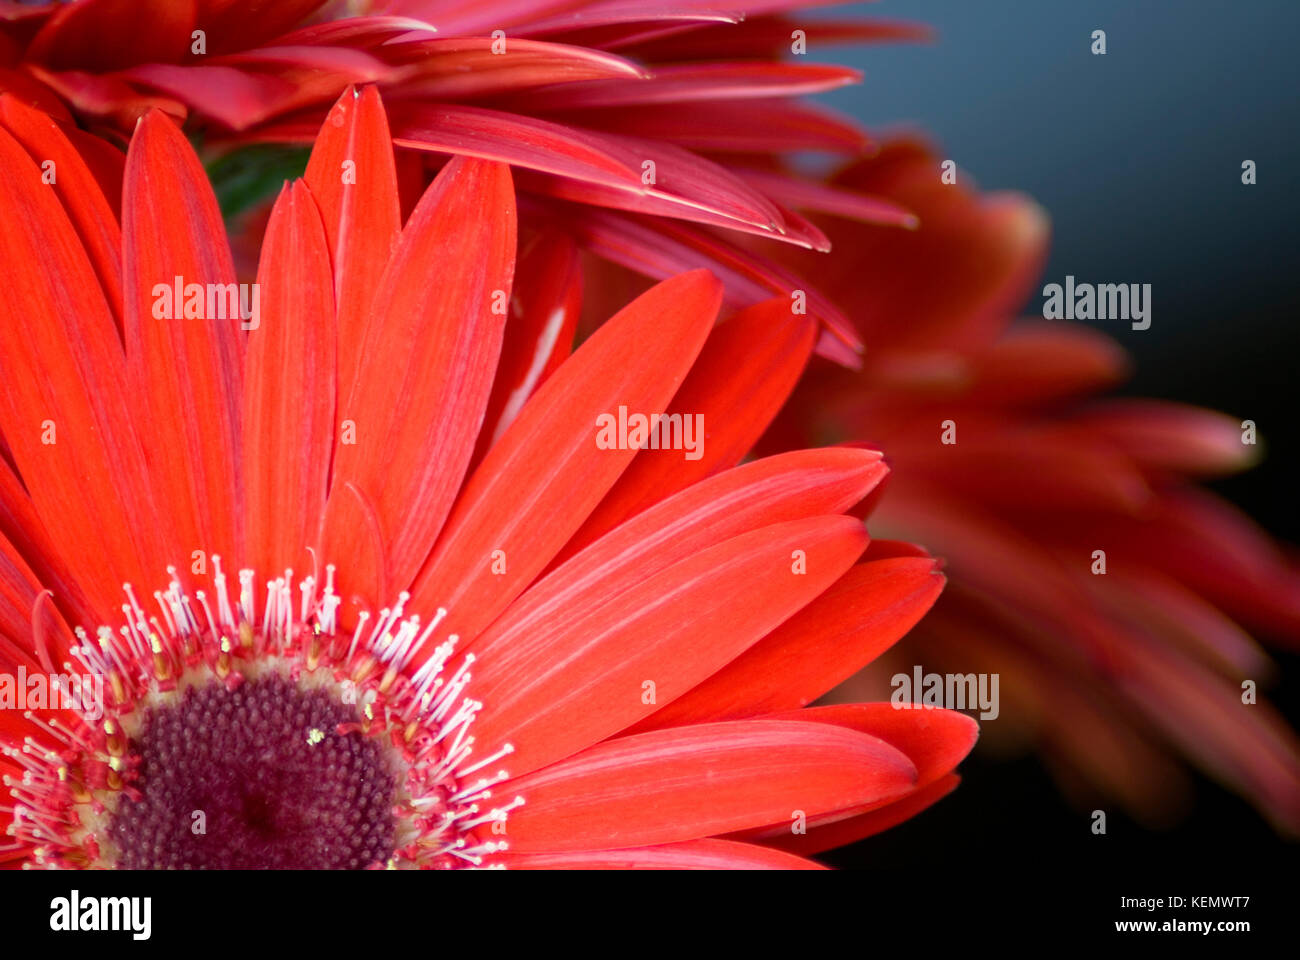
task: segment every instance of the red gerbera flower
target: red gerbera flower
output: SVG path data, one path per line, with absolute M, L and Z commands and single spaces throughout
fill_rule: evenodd
M 1247 467 L 1257 447 L 1243 443 L 1243 423 L 1226 415 L 1162 401 L 1100 398 L 1099 393 L 1122 379 L 1127 358 L 1111 338 L 1081 325 L 1035 319 L 1009 326 L 1009 316 L 1027 298 L 1044 259 L 1048 233 L 1044 213 L 1017 194 L 983 196 L 939 179 L 940 160 L 925 144 L 905 138 L 835 176 L 831 188 L 887 198 L 917 213 L 920 229 L 890 236 L 844 219 L 824 221 L 836 252 L 817 260 L 818 278 L 844 303 L 871 349 L 861 374 L 826 367 L 803 379 L 766 450 L 797 443 L 866 440 L 886 451 L 897 479 L 872 518 L 876 532 L 922 543 L 948 560 L 952 582 L 937 608 L 897 653 L 908 663 L 1001 673 L 1005 706 L 995 727 L 1037 740 L 1072 784 L 1084 777 L 1146 819 L 1167 819 L 1181 800 L 1185 779 L 1170 755 L 1178 752 L 1253 801 L 1280 828 L 1300 831 L 1300 742 L 1272 707 L 1242 697 L 1245 680 L 1265 687 L 1274 665 L 1249 632 L 1293 646 L 1300 635 L 1300 578 L 1275 544 L 1228 504 L 1197 487 L 1195 479 Z M 860 696 L 875 684 L 864 678 L 849 691 Z
M 836 43 L 924 38 L 928 31 L 916 25 L 877 21 L 791 21 L 784 12 L 810 5 L 809 0 L 696 0 L 659 7 L 621 0 L 464 3 L 459 0 L 392 0 L 357 4 L 304 0 L 81 0 L 35 7 L 0 2 L 0 88 L 62 120 L 75 120 L 110 137 L 123 135 L 149 109 L 161 109 L 228 145 L 262 141 L 311 143 L 328 106 L 352 83 L 376 82 L 389 105 L 392 137 L 404 149 L 403 174 L 420 180 L 424 163 L 436 170 L 450 153 L 512 164 L 525 218 L 572 221 L 588 247 L 659 279 L 706 263 L 719 274 L 735 307 L 804 287 L 811 313 L 829 326 L 819 351 L 852 365 L 860 346 L 839 310 L 807 283 L 795 282 L 769 258 L 710 235 L 705 225 L 752 233 L 811 248 L 827 249 L 826 237 L 790 206 L 817 202 L 818 192 L 771 170 L 773 157 L 803 150 L 856 154 L 867 145 L 862 131 L 848 119 L 795 98 L 857 81 L 856 70 L 806 62 L 803 54 Z M 883 203 L 871 215 L 888 223 L 899 213 Z
M 885 703 L 801 709 L 897 639 L 933 604 L 942 584 L 930 557 L 873 557 L 861 521 L 845 514 L 885 476 L 879 453 L 855 447 L 799 451 L 735 466 L 780 405 L 813 349 L 814 325 L 779 298 L 715 323 L 721 285 L 702 270 L 654 286 L 568 355 L 580 295 L 575 249 L 554 236 L 530 243 L 515 264 L 515 198 L 507 166 L 464 157 L 447 164 L 403 226 L 379 96 L 347 94 L 316 145 L 306 179 L 284 187 L 266 232 L 253 311 L 212 310 L 240 296 L 214 197 L 188 141 L 161 112 L 142 118 L 126 159 L 120 226 L 84 161 L 50 118 L 0 95 L 0 273 L 8 293 L 0 307 L 0 659 L 6 676 L 86 676 L 52 701 L 1 712 L 9 840 L 0 859 L 68 866 L 809 866 L 801 856 L 883 828 L 942 796 L 977 732 L 970 719 L 946 711 L 898 712 Z M 637 450 L 646 438 L 601 442 L 602 418 L 662 413 L 683 440 L 688 418 L 704 417 L 703 447 Z

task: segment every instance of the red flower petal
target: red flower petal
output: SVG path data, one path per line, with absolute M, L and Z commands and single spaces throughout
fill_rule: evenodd
M 918 557 L 932 559 L 928 551 L 918 545 L 904 541 L 881 539 L 877 538 L 872 540 L 864 557 L 864 561 L 869 561 L 909 557 Z
M 1032 290 L 1046 251 L 1049 229 L 1045 213 L 1028 198 L 1012 193 L 976 195 L 960 185 L 944 184 L 935 172 L 941 160 L 919 142 L 905 140 L 887 143 L 876 157 L 857 163 L 838 176 L 834 185 L 873 196 L 885 196 L 916 214 L 924 228 L 906 232 L 864 231 L 851 224 L 825 225 L 833 243 L 851 245 L 854 254 L 840 264 L 842 289 L 857 290 L 867 268 L 872 294 L 851 304 L 858 332 L 881 350 L 891 347 L 918 350 L 964 350 L 989 345 Z M 935 263 L 943 263 L 945 282 L 932 283 Z M 822 284 L 835 290 L 829 277 Z
M 890 20 L 799 18 L 767 15 L 813 4 L 809 2 L 783 2 L 765 3 L 762 8 L 746 0 L 701 0 L 703 4 L 718 10 L 735 10 L 743 14 L 744 22 L 731 26 L 706 26 L 687 35 L 672 37 L 636 48 L 636 55 L 653 60 L 715 57 L 721 49 L 734 59 L 767 59 L 789 55 L 793 29 L 804 29 L 810 47 L 822 49 L 831 44 L 849 42 L 925 41 L 931 39 L 934 30 L 928 24 Z
M 539 234 L 519 255 L 502 354 L 474 458 L 474 467 L 515 419 L 524 404 L 571 353 L 582 304 L 582 272 L 577 247 L 566 234 L 551 232 Z
M 217 284 L 227 291 L 235 290 L 236 277 L 216 198 L 193 149 L 173 121 L 155 111 L 140 122 L 128 152 L 123 207 L 125 343 L 134 386 L 149 419 L 142 437 L 156 487 L 169 509 L 151 521 L 170 535 L 171 561 L 188 563 L 196 549 L 234 558 L 242 554 L 242 514 L 234 506 L 240 483 L 240 399 L 242 395 L 242 342 L 237 298 L 203 295 L 202 317 L 187 316 L 188 293 L 176 303 L 176 277 L 183 286 Z M 172 310 L 158 310 L 162 290 Z M 217 306 L 218 317 L 207 314 Z
M 910 792 L 899 799 L 854 816 L 828 823 L 808 825 L 806 834 L 795 835 L 785 830 L 779 838 L 774 836 L 764 841 L 776 849 L 806 857 L 848 845 L 882 832 L 910 819 L 941 800 L 957 787 L 961 778 L 955 774 L 949 774 L 932 783 Z
M 678 724 L 740 718 L 806 706 L 854 674 L 905 635 L 933 605 L 945 584 L 932 559 L 901 558 L 874 561 L 855 566 L 819 597 L 703 683 L 646 719 L 637 729 L 655 729 Z
M 97 619 L 80 585 L 47 533 L 26 491 L 6 460 L 0 456 L 0 535 L 17 549 L 25 564 L 31 567 L 37 583 L 53 591 L 53 599 L 70 624 L 93 624 Z M 30 639 L 25 631 L 14 638 L 30 645 Z
M 796 219 L 789 221 L 777 205 L 726 168 L 673 145 L 641 138 L 601 133 L 602 145 L 629 168 L 642 171 L 649 181 L 636 193 L 572 179 L 536 178 L 528 180 L 529 189 L 566 199 L 652 215 L 657 214 L 749 232 L 812 248 L 825 241 L 818 230 Z
M 859 154 L 869 145 L 866 136 L 852 119 L 844 117 L 821 105 L 781 99 L 763 99 L 745 101 L 703 102 L 640 105 L 633 112 L 621 107 L 565 111 L 549 114 L 551 120 L 614 133 L 634 134 L 646 139 L 669 142 L 691 150 L 751 153 L 770 153 L 777 141 L 783 151 L 826 151 Z
M 0 221 L 0 281 L 10 293 L 0 304 L 0 379 L 7 385 L 0 393 L 0 427 L 43 524 L 102 618 L 110 619 L 122 604 L 122 582 L 145 583 L 141 573 L 161 570 L 165 563 L 149 476 L 123 384 L 130 382 L 121 345 L 98 280 L 55 193 L 41 182 L 41 171 L 10 135 L 0 129 L 0 208 L 8 212 Z
M 1132 515 L 1145 505 L 1153 492 L 1133 461 L 1104 444 L 1083 444 L 1055 425 L 1008 423 L 1004 417 L 970 413 L 955 418 L 963 432 L 957 458 L 944 455 L 954 452 L 915 428 L 892 444 L 882 444 L 892 450 L 908 445 L 908 467 L 916 472 L 938 477 L 948 494 L 972 502 L 996 505 L 1015 511 L 1039 508 L 1075 511 L 1109 511 Z M 953 469 L 953 460 L 960 460 L 961 467 Z
M 517 30 L 527 36 L 550 35 L 565 42 L 604 49 L 614 49 L 664 35 L 671 36 L 697 28 L 701 24 L 721 23 L 736 24 L 742 19 L 742 15 L 702 10 L 678 9 L 657 5 L 650 9 L 641 1 L 609 0 L 566 11 L 562 10 L 552 17 L 523 25 Z
M 53 4 L 34 5 L 26 3 L 22 0 L 0 0 L 0 23 L 9 24 L 17 24 L 24 27 L 48 19 L 58 8 Z
M 121 232 L 113 209 L 100 190 L 99 185 L 79 150 L 47 114 L 26 106 L 10 95 L 0 95 L 0 122 L 29 153 L 38 165 L 53 163 L 53 186 L 79 236 L 103 289 L 105 298 L 120 331 L 122 327 L 122 257 Z
M 303 547 L 317 545 L 324 510 L 335 428 L 335 354 L 333 281 L 326 238 L 319 212 L 308 187 L 300 181 L 283 190 L 273 210 L 263 244 L 258 276 L 263 301 L 260 325 L 249 333 L 247 382 L 244 400 L 244 506 L 248 527 L 248 563 L 264 577 L 271 578 L 286 567 L 309 569 Z
M 773 715 L 769 719 L 827 723 L 874 736 L 905 754 L 917 768 L 917 779 L 911 791 L 899 799 L 877 801 L 857 807 L 850 817 L 842 810 L 807 818 L 807 834 L 793 834 L 787 821 L 778 821 L 771 828 L 742 833 L 735 838 L 769 843 L 781 849 L 807 855 L 860 839 L 891 826 L 932 804 L 955 788 L 957 778 L 950 773 L 970 752 L 978 736 L 978 725 L 969 717 L 955 711 L 939 709 L 899 710 L 890 702 L 817 707 Z M 877 814 L 870 821 L 861 818 Z
M 1284 639 L 1300 632 L 1300 578 L 1287 558 L 1259 527 L 1234 507 L 1202 491 L 1186 488 L 1165 491 L 1141 518 L 1121 516 L 1084 517 L 1061 514 L 1053 519 L 1061 538 L 1089 544 L 1105 543 L 1110 556 L 1125 556 L 1168 573 L 1247 626 Z
M 476 753 L 486 757 L 511 741 L 516 748 L 508 766 L 515 775 L 563 758 L 636 722 L 652 709 L 643 700 L 646 681 L 653 681 L 655 702 L 667 704 L 712 674 L 817 596 L 859 557 L 866 544 L 866 532 L 853 517 L 833 516 L 797 520 L 757 529 L 696 553 L 624 591 L 610 584 L 618 602 L 590 605 L 575 617 L 555 618 L 526 631 L 494 627 L 470 646 L 477 660 L 473 668 L 475 697 L 486 705 L 475 721 Z M 795 565 L 807 563 L 803 576 Z
M 11 670 L 22 664 L 36 669 L 40 667 L 31 648 L 31 626 L 32 610 L 42 586 L 18 549 L 5 536 L 0 536 L 0 667 Z M 13 713 L 12 702 L 3 713 Z
M 889 200 L 769 171 L 745 170 L 740 174 L 774 199 L 798 209 L 833 214 L 867 223 L 915 228 L 919 225 L 919 219 L 909 210 Z
M 389 0 L 385 8 L 388 13 L 417 17 L 429 23 L 436 23 L 440 30 L 449 34 L 486 34 L 495 29 L 509 29 L 532 21 L 572 5 L 570 0 L 498 0 L 490 5 L 477 0 Z
M 678 728 L 637 735 L 599 744 L 565 762 L 548 767 L 511 785 L 527 801 L 509 815 L 509 842 L 512 853 L 596 849 L 676 842 L 704 837 L 803 815 L 810 816 L 899 796 L 912 788 L 916 771 L 905 755 L 874 737 L 826 724 L 771 720 L 751 720 Z
M 25 70 L 0 68 L 0 90 L 14 96 L 22 102 L 47 114 L 61 123 L 72 123 L 72 117 L 63 101 L 50 89 Z
M 283 77 L 249 71 L 223 65 L 175 65 L 163 63 L 146 63 L 123 72 L 120 76 L 132 82 L 159 90 L 234 129 L 244 128 L 267 118 L 284 109 L 292 100 L 295 90 Z
M 529 94 L 530 109 L 545 110 L 619 106 L 638 106 L 646 104 L 703 100 L 707 101 L 797 96 L 827 91 L 862 80 L 860 71 L 839 66 L 774 62 L 722 62 L 658 66 L 649 79 L 626 80 L 610 79 L 600 81 L 571 83 Z
M 310 24 L 278 37 L 277 43 L 285 45 L 339 45 L 369 50 L 397 37 L 436 33 L 434 26 L 417 19 L 407 17 L 381 16 L 353 16 L 342 19 Z
M 343 432 L 337 442 L 331 493 L 326 512 L 323 560 L 336 563 L 363 552 L 367 535 L 345 519 L 356 504 L 345 504 L 344 484 L 351 483 L 372 503 L 386 549 L 386 579 L 399 588 L 412 581 L 429 552 L 462 482 L 488 398 L 505 320 L 493 311 L 494 302 L 509 299 L 516 242 L 514 197 L 508 167 L 457 157 L 439 174 L 417 207 L 382 278 L 361 349 L 364 362 L 349 397 L 339 397 Z M 359 594 L 378 607 L 377 582 L 358 584 Z
M 987 513 L 975 513 L 929 488 L 914 483 L 894 486 L 877 509 L 878 522 L 892 530 L 905 530 L 920 543 L 941 542 L 952 571 L 970 588 L 999 597 L 1006 596 L 1006 584 L 1015 584 L 1015 602 L 1020 616 L 1034 620 L 1044 640 L 1059 650 L 1059 637 L 1063 632 L 1073 637 L 1082 654 L 1102 658 L 1111 642 L 1105 621 L 1081 586 L 1046 547 L 1026 534 L 1023 528 L 1002 522 Z
M 385 79 L 392 73 L 382 62 L 366 52 L 347 46 L 319 46 L 311 44 L 278 44 L 245 49 L 215 58 L 210 62 L 257 72 L 274 72 L 295 83 L 314 75 L 354 76 L 358 79 Z
M 208 55 L 215 55 L 233 47 L 246 48 L 256 46 L 283 33 L 325 4 L 328 0 L 198 0 L 198 25 L 208 33 Z
M 620 78 L 637 78 L 632 83 L 643 82 L 646 72 L 637 64 L 612 54 L 590 48 L 518 38 L 505 39 L 506 53 L 499 53 L 499 40 L 490 36 L 424 39 L 387 45 L 379 50 L 390 64 L 407 66 L 393 88 L 404 97 L 438 99 L 471 99 L 554 84 L 568 85 L 576 81 L 592 81 L 602 85 Z M 531 90 L 522 95 L 532 99 Z
M 27 64 L 26 69 L 70 104 L 79 115 L 100 119 L 115 127 L 128 130 L 151 110 L 158 109 L 179 120 L 183 120 L 187 114 L 187 107 L 176 99 L 141 92 L 118 75 L 108 74 L 101 75 L 77 71 L 60 72 L 47 70 L 35 64 Z
M 528 634 L 536 630 L 568 628 L 594 608 L 618 601 L 621 594 L 673 564 L 744 533 L 790 521 L 846 511 L 888 472 L 878 453 L 856 449 L 832 448 L 792 452 L 745 464 L 697 484 L 636 516 L 570 559 L 536 583 L 492 625 L 493 635 Z
M 616 155 L 618 151 L 598 135 L 525 116 L 481 108 L 447 104 L 396 103 L 389 109 L 394 144 L 411 148 L 484 158 L 637 192 L 642 191 L 639 169 L 630 168 Z
M 58 8 L 33 39 L 27 51 L 27 58 L 55 69 L 74 68 L 81 70 L 106 71 L 141 62 L 175 62 L 189 52 L 196 15 L 196 0 L 82 0 Z
M 1161 572 L 1125 557 L 1119 569 L 1123 574 L 1107 581 L 1104 589 L 1091 577 L 1084 580 L 1096 602 L 1120 622 L 1127 622 L 1192 654 L 1194 658 L 1211 666 L 1228 677 L 1253 677 L 1267 683 L 1275 668 L 1265 652 L 1240 626 L 1199 595 Z
M 1241 421 L 1222 413 L 1166 401 L 1133 398 L 1107 401 L 1098 406 L 1071 416 L 1067 422 L 1070 434 L 1076 426 L 1093 443 L 1117 449 L 1144 468 L 1183 474 L 1218 474 L 1246 468 L 1258 457 L 1257 447 L 1242 443 L 1243 432 Z
M 789 298 L 777 298 L 745 309 L 715 327 L 673 402 L 668 413 L 703 417 L 705 435 L 698 460 L 683 460 L 680 450 L 642 450 L 585 523 L 566 550 L 568 554 L 600 537 L 628 517 L 718 471 L 735 465 L 753 446 L 779 410 L 802 373 L 813 346 L 817 323 L 806 315 L 793 314 Z
M 78 128 L 65 127 L 62 132 L 73 143 L 99 185 L 101 192 L 111 208 L 114 217 L 120 221 L 122 187 L 125 170 L 125 154 L 115 146 L 107 141 Z
M 725 840 L 703 839 L 663 845 L 612 850 L 576 851 L 514 855 L 506 854 L 493 857 L 491 862 L 513 869 L 565 869 L 610 870 L 635 869 L 696 870 L 740 869 L 817 870 L 825 868 L 815 862 L 767 847 Z
M 1038 404 L 1090 393 L 1120 383 L 1128 367 L 1127 355 L 1109 336 L 1083 326 L 1049 321 L 1023 322 L 1009 330 L 987 351 L 974 358 L 973 389 L 963 402 L 996 405 L 1009 404 Z
M 615 415 L 620 406 L 647 414 L 662 411 L 685 376 L 712 325 L 722 295 L 719 283 L 705 271 L 695 271 L 657 285 L 604 324 L 535 394 L 470 479 L 437 546 L 411 591 L 416 605 L 427 609 L 442 606 L 451 611 L 446 629 L 469 639 L 487 625 L 542 571 L 635 455 L 636 450 L 602 449 L 596 443 L 600 415 Z M 503 551 L 506 573 L 493 573 L 493 551 Z
M 775 715 L 770 718 L 833 724 L 877 737 L 907 755 L 917 769 L 917 779 L 913 789 L 926 786 L 953 770 L 970 752 L 978 738 L 979 728 L 976 721 L 963 713 L 946 709 L 919 709 L 901 710 L 891 703 L 876 702 L 834 705 L 806 708 Z
M 382 276 L 399 239 L 402 226 L 395 165 L 386 116 L 378 91 L 369 85 L 358 92 L 348 89 L 331 109 L 316 140 L 304 176 L 319 207 L 332 257 L 338 318 L 339 396 L 349 396 L 362 360 L 362 342 L 371 307 Z
M 545 216 L 558 218 L 572 227 L 585 247 L 598 255 L 641 274 L 657 279 L 696 267 L 702 262 L 723 281 L 729 305 L 739 308 L 776 296 L 790 298 L 796 289 L 806 291 L 808 313 L 826 324 L 837 341 L 853 351 L 862 349 L 849 320 L 825 296 L 789 270 L 771 260 L 735 246 L 722 239 L 667 221 L 626 214 L 618 215 L 595 208 L 566 205 L 558 209 L 538 204 Z M 861 360 L 830 348 L 823 337 L 817 348 L 820 353 L 832 352 L 837 362 L 855 366 Z
M 1116 644 L 1110 678 L 1150 720 L 1192 756 L 1204 770 L 1251 797 L 1278 830 L 1300 833 L 1300 741 L 1282 716 L 1264 703 L 1243 705 L 1241 683 L 1235 678 L 1227 681 L 1158 640 L 1142 636 L 1138 631 L 1125 631 L 1121 642 Z

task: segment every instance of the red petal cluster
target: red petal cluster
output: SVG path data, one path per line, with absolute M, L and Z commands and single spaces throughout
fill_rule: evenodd
M 378 0 L 361 6 L 317 0 L 83 0 L 65 5 L 0 4 L 0 89 L 64 122 L 73 121 L 120 140 L 149 109 L 160 109 L 230 146 L 258 141 L 311 143 L 330 103 L 352 84 L 376 83 L 388 102 L 395 143 L 417 155 L 407 163 L 437 171 L 450 154 L 510 163 L 525 196 L 524 217 L 569 223 L 590 247 L 657 280 L 704 263 L 725 281 L 732 306 L 806 289 L 812 313 L 830 328 L 819 351 L 851 366 L 862 348 L 851 326 L 829 299 L 780 268 L 769 255 L 743 249 L 726 237 L 737 230 L 812 249 L 828 249 L 824 234 L 792 208 L 807 188 L 769 172 L 775 158 L 798 151 L 862 152 L 868 141 L 853 121 L 795 99 L 858 81 L 856 70 L 806 62 L 803 54 L 839 43 L 926 39 L 927 31 L 919 25 L 869 20 L 840 21 L 789 17 L 810 0 L 693 0 L 659 7 L 620 0 L 462 3 L 451 0 Z M 862 210 L 886 223 L 905 214 L 884 204 Z
M 849 513 L 886 475 L 878 452 L 855 447 L 803 450 L 739 464 L 787 396 L 813 348 L 814 322 L 777 300 L 715 322 L 723 299 L 719 280 L 699 269 L 654 285 L 569 354 L 579 296 L 573 249 L 558 239 L 527 248 L 516 265 L 515 196 L 507 166 L 465 156 L 448 163 L 403 224 L 380 96 L 370 89 L 342 97 L 322 129 L 306 179 L 286 186 L 272 212 L 258 270 L 260 321 L 165 317 L 152 307 L 160 282 L 233 283 L 230 251 L 209 184 L 180 129 L 160 111 L 146 115 L 132 137 L 123 180 L 121 228 L 92 171 L 53 119 L 0 94 L 0 279 L 11 293 L 0 306 L 0 666 L 36 670 L 67 659 L 74 641 L 66 625 L 116 623 L 123 583 L 149 586 L 168 565 L 189 590 L 195 549 L 264 571 L 337 564 L 345 622 L 405 589 L 412 607 L 448 609 L 443 629 L 462 638 L 451 665 L 473 663 L 474 755 L 490 757 L 510 743 L 509 780 L 497 789 L 525 798 L 511 816 L 504 862 L 525 866 L 810 866 L 798 858 L 880 829 L 939 798 L 977 734 L 973 720 L 943 711 L 901 712 L 874 706 L 801 710 L 904 634 L 938 597 L 943 581 L 925 555 L 871 559 L 864 524 Z M 616 408 L 705 414 L 707 454 L 684 471 L 663 466 L 681 450 L 604 449 L 594 441 L 596 417 Z M 46 717 L 1 711 L 0 734 L 56 748 Z M 42 182 L 39 158 L 60 157 L 57 190 Z M 29 856 L 21 842 L 0 857 Z M 16 753 L 0 767 L 17 776 Z

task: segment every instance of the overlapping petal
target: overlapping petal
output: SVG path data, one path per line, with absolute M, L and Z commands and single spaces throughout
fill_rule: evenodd
M 790 392 L 815 345 L 816 321 L 782 296 L 715 323 L 725 291 L 708 270 L 689 271 L 656 284 L 571 350 L 582 299 L 577 247 L 537 233 L 513 295 L 516 195 L 506 166 L 464 157 L 446 164 L 403 226 L 383 104 L 371 89 L 341 99 L 317 142 L 305 179 L 284 186 L 263 237 L 253 314 L 210 316 L 206 297 L 190 315 L 156 308 L 160 285 L 235 286 L 227 239 L 197 158 L 170 116 L 152 112 L 135 129 L 122 172 L 121 291 L 112 288 L 111 162 L 77 164 L 76 144 L 19 106 L 0 114 L 68 159 L 80 198 L 49 190 L 27 145 L 0 129 L 4 200 L 23 226 L 0 230 L 5 275 L 32 330 L 14 313 L 0 331 L 0 662 L 52 668 L 59 656 L 88 657 L 112 676 L 116 710 L 135 709 L 129 689 L 171 691 L 179 665 L 238 687 L 243 670 L 279 670 L 293 682 L 333 662 L 333 683 L 360 683 L 368 697 L 353 734 L 371 729 L 373 697 L 397 690 L 412 720 L 389 737 L 419 776 L 451 777 L 438 799 L 461 811 L 446 821 L 413 821 L 445 845 L 393 852 L 421 865 L 496 864 L 526 867 L 807 868 L 817 865 L 764 843 L 718 839 L 720 834 L 770 831 L 799 811 L 815 826 L 905 806 L 969 747 L 969 726 L 898 728 L 906 720 L 834 708 L 812 717 L 795 710 L 892 643 L 931 602 L 941 582 L 920 550 L 894 544 L 860 565 L 869 537 L 856 515 L 887 473 L 879 453 L 857 446 L 803 450 L 741 463 Z M 597 442 L 601 419 L 627 411 L 709 419 L 699 448 L 641 450 L 642 442 Z M 89 864 L 101 855 L 56 824 L 26 816 L 0 857 Z M 193 544 L 204 561 L 217 551 L 240 584 L 234 597 L 212 559 L 212 597 L 181 582 L 204 579 L 198 563 L 155 594 L 162 617 L 147 616 L 122 582 L 149 585 Z M 54 727 L 6 715 L 0 736 L 47 738 Z M 96 647 L 74 648 L 68 622 L 99 630 Z M 582 537 L 574 537 L 604 501 L 618 504 Z M 485 812 L 475 805 L 493 794 L 522 798 Z M 489 841 L 509 812 L 508 847 Z M 265 604 L 255 603 L 255 577 L 268 578 Z M 98 725 L 80 736 L 109 737 L 117 727 Z M 429 618 L 400 621 L 407 603 Z M 669 452 L 690 468 L 665 470 Z M 80 803 L 62 790 L 49 803 Z
M 798 0 L 767 3 L 638 5 L 623 2 L 472 4 L 369 2 L 343 5 L 307 0 L 270 4 L 257 0 L 180 0 L 174 3 L 82 0 L 41 13 L 22 11 L 0 25 L 14 63 L 0 71 L 0 89 L 64 122 L 73 116 L 104 136 L 122 142 L 140 117 L 159 109 L 227 149 L 262 141 L 310 141 L 331 104 L 352 85 L 375 83 L 395 109 L 392 131 L 398 144 L 429 156 L 432 173 L 451 155 L 496 160 L 530 171 L 516 181 L 525 191 L 614 210 L 618 222 L 632 215 L 682 221 L 688 246 L 728 272 L 730 304 L 739 308 L 771 295 L 807 288 L 816 316 L 832 329 L 819 349 L 843 364 L 855 365 L 858 343 L 829 301 L 760 260 L 742 268 L 714 246 L 713 231 L 746 233 L 813 249 L 826 250 L 827 239 L 792 207 L 817 187 L 764 179 L 779 158 L 810 150 L 861 154 L 867 138 L 853 121 L 797 99 L 858 81 L 857 71 L 794 57 L 793 36 L 821 50 L 834 43 L 919 40 L 928 32 L 914 24 L 867 20 L 797 21 L 780 14 L 805 6 Z M 659 280 L 682 269 L 653 263 L 663 252 L 662 241 L 631 226 L 618 260 Z M 331 232 L 332 203 L 312 177 Z M 865 201 L 854 201 L 867 216 L 894 215 Z M 597 250 L 606 246 L 581 229 Z

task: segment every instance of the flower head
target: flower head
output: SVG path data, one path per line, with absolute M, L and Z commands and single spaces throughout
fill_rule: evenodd
M 940 161 L 926 144 L 910 138 L 888 142 L 876 158 L 851 165 L 833 178 L 830 188 L 891 200 L 918 214 L 920 230 L 890 235 L 840 217 L 822 222 L 836 246 L 817 273 L 826 288 L 847 305 L 870 349 L 860 373 L 823 368 L 802 382 L 763 449 L 812 442 L 868 441 L 887 452 L 896 480 L 872 517 L 878 533 L 919 542 L 945 558 L 952 582 L 932 615 L 913 633 L 900 656 L 940 667 L 1001 673 L 1007 706 L 995 728 L 1013 726 L 1051 755 L 1147 820 L 1168 819 L 1179 807 L 1184 779 L 1172 758 L 1180 754 L 1251 799 L 1280 829 L 1300 830 L 1300 743 L 1275 710 L 1242 694 L 1245 681 L 1264 686 L 1273 664 L 1250 632 L 1291 644 L 1300 633 L 1297 574 L 1274 543 L 1229 505 L 1196 486 L 1196 479 L 1244 468 L 1254 456 L 1240 422 L 1226 415 L 1168 402 L 1100 395 L 1123 378 L 1127 358 L 1113 339 L 1082 325 L 1037 319 L 1010 324 L 1042 268 L 1048 233 L 1044 212 L 1022 195 L 983 195 L 940 181 Z M 865 678 L 849 690 L 860 694 L 872 684 Z
M 650 5 L 615 2 L 458 3 L 441 0 L 329 3 L 319 0 L 82 0 L 12 10 L 0 23 L 0 88 L 58 118 L 120 139 L 147 110 L 161 109 L 227 147 L 257 142 L 311 143 L 329 105 L 351 84 L 377 83 L 390 107 L 391 136 L 404 153 L 402 171 L 421 188 L 425 166 L 436 172 L 449 154 L 511 163 L 526 219 L 571 219 L 587 247 L 660 280 L 683 270 L 683 260 L 711 266 L 728 282 L 732 306 L 807 287 L 812 310 L 829 328 L 820 352 L 852 364 L 861 348 L 839 310 L 805 283 L 794 282 L 763 254 L 737 249 L 705 228 L 750 233 L 809 248 L 826 249 L 826 237 L 791 207 L 800 195 L 798 179 L 773 172 L 773 158 L 798 151 L 861 152 L 867 139 L 852 121 L 796 99 L 858 80 L 854 69 L 806 62 L 806 54 L 840 42 L 908 40 L 927 36 L 917 25 L 875 21 L 794 21 L 784 14 L 805 5 L 800 1 Z
M 0 306 L 0 678 L 49 676 L 44 701 L 0 711 L 8 838 L 0 858 L 57 866 L 812 866 L 801 856 L 883 829 L 943 795 L 976 733 L 973 720 L 944 710 L 905 712 L 880 703 L 804 709 L 903 634 L 931 606 L 943 583 L 930 557 L 873 555 L 861 521 L 847 514 L 886 474 L 879 453 L 855 446 L 798 451 L 736 465 L 779 408 L 814 348 L 815 323 L 778 298 L 716 322 L 721 284 L 702 269 L 658 283 L 571 350 L 581 296 L 576 249 L 555 234 L 529 236 L 517 258 L 515 195 L 507 166 L 464 156 L 447 164 L 403 223 L 382 105 L 374 89 L 346 94 L 322 129 L 304 180 L 286 185 L 270 218 L 254 288 L 239 287 L 214 197 L 190 144 L 164 113 L 147 113 L 133 134 L 121 184 L 121 224 L 85 159 L 50 117 L 0 95 L 0 272 L 10 293 Z

